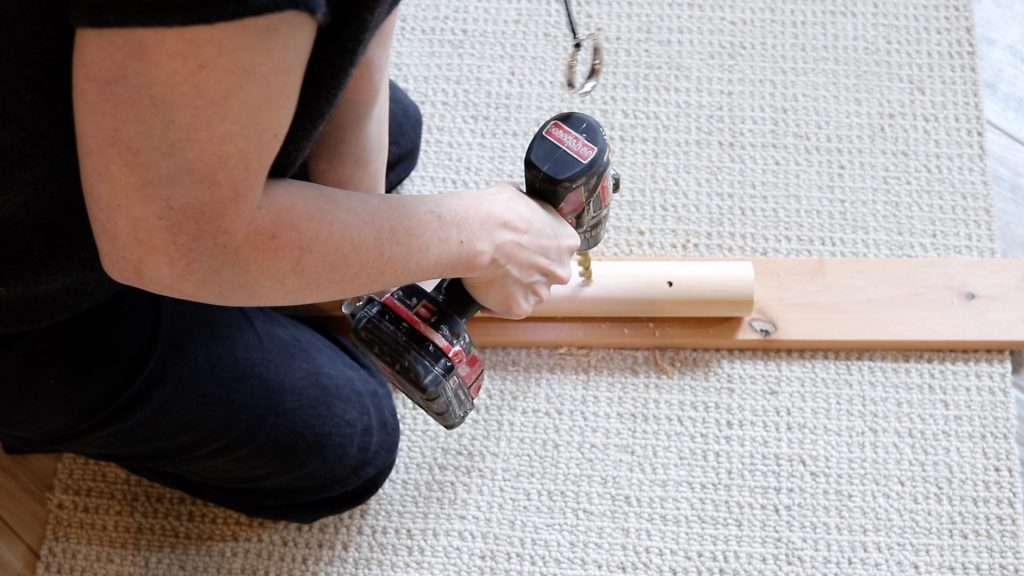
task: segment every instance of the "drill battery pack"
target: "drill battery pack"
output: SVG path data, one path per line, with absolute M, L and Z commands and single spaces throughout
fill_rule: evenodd
M 369 296 L 352 316 L 352 338 L 377 364 L 385 378 L 447 429 L 457 428 L 470 413 L 483 382 L 483 366 L 461 319 L 450 313 L 437 296 L 412 283 L 379 298 Z

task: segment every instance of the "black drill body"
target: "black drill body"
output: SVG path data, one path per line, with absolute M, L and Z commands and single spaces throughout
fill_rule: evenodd
M 603 129 L 592 117 L 580 113 L 571 112 L 558 115 L 549 120 L 536 134 L 528 147 L 525 158 L 525 192 L 533 198 L 551 205 L 574 227 L 581 240 L 580 251 L 587 251 L 598 245 L 603 237 L 612 195 L 618 188 L 618 175 L 610 166 L 610 148 Z
M 466 329 L 466 322 L 482 308 L 465 288 L 460 279 L 444 279 L 430 292 L 415 284 L 404 286 L 381 298 L 366 297 L 352 314 L 352 339 L 373 358 L 387 379 L 445 427 L 451 429 L 461 424 L 471 411 L 483 381 L 483 365 Z M 602 240 L 612 195 L 618 188 L 618 176 L 610 166 L 610 148 L 603 130 L 596 120 L 584 114 L 569 111 L 549 119 L 536 134 L 528 147 L 525 159 L 526 195 L 551 205 L 580 233 L 582 251 L 591 249 Z

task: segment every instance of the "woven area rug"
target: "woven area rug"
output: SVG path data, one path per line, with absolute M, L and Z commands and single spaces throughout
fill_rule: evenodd
M 734 575 L 843 574 L 1014 574 L 1024 570 L 1019 488 L 1007 356 L 999 353 L 782 353 L 573 350 L 486 350 L 489 375 L 476 411 L 462 428 L 448 433 L 398 396 L 404 434 L 400 460 L 389 483 L 371 503 L 347 515 L 302 527 L 249 520 L 135 478 L 111 466 L 68 457 L 59 470 L 40 575 L 440 574 L 711 574 Z M 572 107 L 594 114 L 607 128 L 623 183 L 601 253 L 619 255 L 994 256 L 996 252 L 986 174 L 969 0 L 878 2 L 874 0 L 725 0 L 720 2 L 579 0 L 576 5 L 582 29 L 603 28 L 607 49 L 606 78 L 589 100 L 571 100 L 561 88 L 570 37 L 559 1 L 408 0 L 398 34 L 394 75 L 422 105 L 427 120 L 422 164 L 403 192 L 430 193 L 486 186 L 496 180 L 519 179 L 525 145 L 546 117 Z

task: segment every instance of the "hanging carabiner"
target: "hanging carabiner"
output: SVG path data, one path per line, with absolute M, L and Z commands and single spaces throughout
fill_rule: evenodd
M 595 88 L 599 81 L 603 63 L 603 47 L 597 33 L 591 33 L 584 36 L 575 38 L 572 51 L 568 60 L 567 79 L 567 88 L 576 95 L 585 96 Z M 581 85 L 577 80 L 577 71 L 580 54 L 588 43 L 591 49 L 590 69 Z
M 573 47 L 568 61 L 567 76 L 567 88 L 576 95 L 584 96 L 590 93 L 596 86 L 599 80 L 603 64 L 603 47 L 597 33 L 592 33 L 580 36 L 577 32 L 569 0 L 564 0 L 565 8 L 571 33 L 573 37 Z M 577 80 L 577 70 L 580 58 L 584 45 L 589 45 L 591 50 L 590 69 L 581 85 Z

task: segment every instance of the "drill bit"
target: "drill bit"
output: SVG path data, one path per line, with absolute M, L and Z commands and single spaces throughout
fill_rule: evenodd
M 578 254 L 578 258 L 577 262 L 580 268 L 579 275 L 583 280 L 584 285 L 590 284 L 592 280 L 591 259 L 588 251 L 580 251 Z

